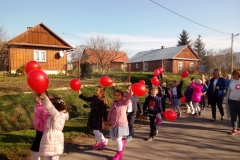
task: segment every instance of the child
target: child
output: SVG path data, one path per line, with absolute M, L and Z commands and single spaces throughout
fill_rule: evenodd
M 136 95 L 131 92 L 132 94 L 131 101 L 127 106 L 127 115 L 129 130 L 129 135 L 128 135 L 126 140 L 127 142 L 131 141 L 134 135 L 134 130 L 133 126 L 135 119 L 137 111 L 138 110 L 139 110 L 141 115 L 143 114 L 142 107 L 139 101 L 139 99 Z M 127 85 L 127 91 L 128 93 L 131 89 L 131 85 Z M 116 90 L 118 89 L 116 87 L 113 83 L 113 89 Z
M 174 113 L 177 108 L 178 111 L 178 117 L 182 116 L 181 115 L 180 106 L 181 102 L 180 98 L 181 100 L 181 96 L 182 98 L 183 96 L 181 92 L 181 89 L 183 84 L 183 80 L 181 78 L 180 83 L 179 85 L 179 83 L 176 79 L 173 83 L 172 89 L 171 87 L 170 92 L 170 98 L 171 104 L 173 105 L 173 109 Z
M 48 112 L 46 110 L 41 102 L 41 99 L 37 96 L 35 96 L 35 99 L 36 103 L 34 107 L 34 116 L 33 123 L 34 127 L 36 130 L 36 134 L 35 139 L 30 149 L 31 151 L 32 157 L 33 155 L 33 160 L 40 160 L 40 158 L 38 154 L 40 145 L 40 143 L 43 133 L 45 130 L 45 128 L 46 122 L 49 116 Z
M 62 131 L 64 127 L 65 121 L 69 119 L 69 114 L 67 109 L 66 104 L 62 99 L 58 97 L 56 98 L 52 98 L 49 100 L 45 93 L 41 93 L 43 94 L 37 94 L 37 95 L 41 100 L 45 108 L 49 114 L 50 115 L 47 121 L 45 130 L 44 132 L 40 143 L 39 156 L 44 156 L 46 160 L 59 160 L 59 156 L 63 153 L 64 147 L 64 135 Z
M 190 99 L 192 99 L 193 89 L 191 87 L 191 83 L 190 81 L 184 93 L 185 98 L 186 96 L 185 104 L 187 108 L 187 109 L 186 113 L 190 113 L 194 114 L 195 112 L 192 104 L 192 100 Z
M 103 122 L 106 122 L 107 120 L 107 102 L 105 96 L 105 87 L 104 87 L 100 85 L 96 86 L 95 95 L 91 97 L 87 97 L 82 94 L 80 90 L 79 91 L 79 98 L 83 99 L 84 101 L 91 102 L 91 108 L 88 119 L 88 124 L 86 125 L 92 129 L 95 136 L 96 142 L 93 146 L 92 149 L 94 150 L 99 148 L 104 149 L 106 146 L 108 142 L 108 138 L 107 140 L 100 131 L 101 129 L 102 131 Z
M 208 87 L 204 82 L 204 81 L 203 79 L 202 84 L 203 88 L 202 91 L 200 104 L 201 108 L 201 110 L 205 110 L 205 95 L 207 91 Z
M 114 91 L 114 100 L 110 108 L 110 110 L 108 116 L 108 122 L 112 123 L 111 124 L 110 136 L 113 141 L 116 141 L 117 147 L 116 155 L 114 156 L 112 160 L 119 160 L 121 159 L 123 155 L 122 155 L 125 148 L 125 145 L 126 141 L 121 139 L 124 136 L 128 136 L 129 134 L 129 130 L 127 116 L 126 114 L 127 110 L 127 106 L 131 101 L 131 90 L 127 91 L 125 97 L 124 96 L 124 92 L 118 89 Z
M 196 82 L 191 82 L 191 86 L 193 89 L 192 99 L 194 108 L 195 108 L 195 112 L 196 111 L 194 115 L 198 115 L 197 114 L 201 115 L 201 111 L 198 105 L 198 104 L 201 100 L 201 95 L 203 87 L 202 85 L 202 81 L 199 79 L 197 79 Z
M 150 127 L 151 129 L 149 137 L 147 140 L 151 142 L 158 133 L 158 130 L 157 130 L 155 122 L 157 114 L 160 113 L 162 114 L 161 98 L 158 96 L 157 95 L 159 91 L 158 92 L 158 88 L 151 87 L 151 95 L 149 95 L 146 99 L 144 103 L 143 110 L 148 110 L 148 112 L 150 123 Z
M 166 86 L 166 82 L 163 82 L 162 85 L 163 95 L 161 99 L 162 103 L 162 107 L 163 113 L 165 112 L 166 100 L 167 98 L 171 98 L 170 97 L 168 90 Z

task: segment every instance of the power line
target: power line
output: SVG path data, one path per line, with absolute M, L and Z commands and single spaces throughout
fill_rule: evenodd
M 235 39 L 238 41 L 239 45 L 240 43 L 236 37 L 235 35 Z
M 217 45 L 227 41 L 232 38 L 229 38 L 219 43 L 212 45 L 206 48 L 209 48 Z
M 167 8 L 152 0 L 150 0 L 150 1 L 163 8 L 181 17 L 196 24 L 211 30 L 221 33 L 230 35 L 232 34 L 224 32 L 211 28 L 206 26 L 194 21 L 179 14 Z

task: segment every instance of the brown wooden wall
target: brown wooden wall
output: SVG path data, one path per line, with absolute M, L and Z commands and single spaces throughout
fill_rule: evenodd
M 180 74 L 183 70 L 187 70 L 189 73 L 193 73 L 197 74 L 198 72 L 198 68 L 199 62 L 197 61 L 193 61 L 177 60 L 173 60 L 173 73 L 175 73 Z M 178 62 L 182 62 L 182 70 L 178 70 Z M 190 69 L 190 63 L 194 63 L 194 67 L 191 71 Z
M 42 48 L 30 47 L 23 47 L 19 48 L 15 47 L 14 48 L 10 48 L 10 69 L 11 71 L 15 71 L 19 68 L 24 65 L 29 61 L 34 59 L 34 50 L 42 50 L 46 51 L 46 62 L 39 62 L 41 66 L 42 70 L 59 70 L 66 71 L 67 57 L 65 53 L 64 56 L 60 58 L 58 55 L 58 52 L 62 49 L 52 49 L 46 48 L 40 47 Z
M 187 47 L 183 49 L 180 53 L 175 56 L 175 58 L 187 58 L 194 59 L 198 59 L 198 57 L 193 53 L 189 47 Z
M 61 40 L 54 35 L 49 32 L 46 28 L 41 25 L 39 25 L 35 27 L 30 29 L 22 34 L 18 36 L 11 41 L 11 43 L 16 42 L 20 43 L 25 42 L 23 43 L 38 44 L 54 45 L 61 46 L 65 46 L 64 42 L 60 41 Z

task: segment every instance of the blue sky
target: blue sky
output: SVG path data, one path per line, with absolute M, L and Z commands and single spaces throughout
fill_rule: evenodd
M 179 35 L 184 28 L 188 32 L 191 40 L 195 40 L 199 34 L 206 45 L 206 49 L 212 49 L 216 50 L 230 48 L 231 44 L 231 33 L 235 34 L 240 33 L 240 0 L 152 0 L 155 2 L 189 19 L 208 27 L 225 33 L 217 32 L 206 28 L 189 21 L 161 7 L 149 0 L 40 0 L 0 0 L 0 26 L 4 28 L 7 32 L 8 37 L 12 38 L 26 31 L 27 27 L 32 27 L 42 22 L 44 24 L 54 32 L 65 40 L 74 47 L 77 45 L 85 44 L 90 36 L 99 35 L 103 35 L 111 39 L 119 39 L 122 43 L 122 49 L 131 57 L 138 52 L 141 51 L 160 48 L 161 46 L 172 47 L 176 46 Z M 233 48 L 234 52 L 240 52 L 240 36 L 236 36 L 237 39 L 234 39 Z

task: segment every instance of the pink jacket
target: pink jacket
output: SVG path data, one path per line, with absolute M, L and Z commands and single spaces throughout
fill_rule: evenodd
M 192 82 L 191 85 L 192 89 L 193 87 L 192 101 L 195 102 L 200 102 L 201 100 L 201 95 L 203 87 L 201 84 L 195 84 L 195 82 Z
M 35 129 L 39 131 L 44 132 L 45 130 L 45 128 L 46 122 L 49 116 L 48 112 L 47 112 L 42 103 L 36 103 L 36 105 L 34 107 L 34 115 L 33 124 Z
M 116 128 L 121 127 L 127 124 L 128 124 L 127 116 L 126 111 L 127 113 L 127 106 L 131 101 L 131 93 L 126 93 L 126 98 L 121 99 L 123 100 L 117 101 L 119 102 L 114 101 L 111 106 L 110 109 L 108 116 L 108 122 L 110 122 L 112 126 L 112 127 Z
M 63 111 L 59 112 L 52 104 L 50 100 L 49 100 L 47 96 L 42 102 L 45 107 L 47 111 L 50 115 L 48 119 L 47 118 L 46 129 L 43 134 L 40 144 L 39 152 L 39 156 L 58 156 L 62 154 L 64 149 L 64 135 L 62 131 L 64 127 L 65 121 L 69 119 L 69 115 L 68 112 Z

